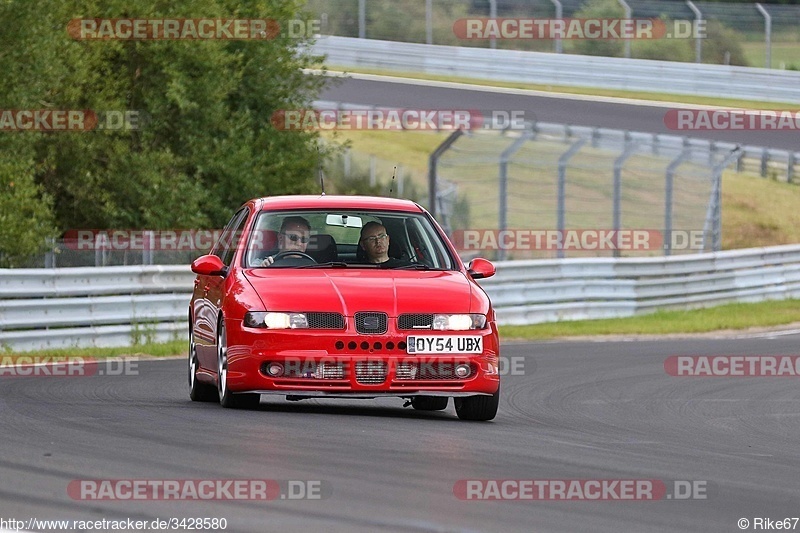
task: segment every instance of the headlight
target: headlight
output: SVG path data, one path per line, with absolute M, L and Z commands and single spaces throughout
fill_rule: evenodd
M 484 329 L 486 322 L 486 316 L 481 314 L 435 314 L 433 319 L 432 330 L 444 330 L 459 331 L 479 329 Z
M 305 313 L 267 312 L 249 312 L 245 314 L 244 323 L 246 327 L 277 329 L 297 329 L 308 328 L 308 322 Z

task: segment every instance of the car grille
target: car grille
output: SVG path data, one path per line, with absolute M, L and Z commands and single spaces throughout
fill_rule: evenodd
M 356 312 L 354 316 L 357 332 L 364 334 L 382 334 L 387 332 L 387 313 L 378 312 Z
M 404 330 L 405 329 L 429 329 L 432 327 L 433 319 L 433 314 L 413 313 L 415 314 L 403 314 L 398 317 L 398 329 Z
M 355 365 L 355 369 L 356 381 L 361 384 L 379 384 L 385 381 L 387 374 L 387 364 L 382 361 L 358 361 Z
M 307 312 L 306 315 L 309 329 L 345 329 L 345 322 L 344 317 L 341 313 L 325 312 Z
M 396 375 L 396 380 L 459 380 L 469 378 L 472 373 L 464 378 L 457 377 L 454 370 L 458 363 L 448 362 L 427 362 L 423 363 L 409 362 L 402 362 L 397 364 Z

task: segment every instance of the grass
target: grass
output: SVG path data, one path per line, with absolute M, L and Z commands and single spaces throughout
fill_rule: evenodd
M 616 98 L 622 98 L 661 102 L 673 102 L 734 108 L 777 110 L 787 109 L 787 104 L 797 104 L 792 102 L 783 103 L 754 101 L 726 98 L 705 97 L 679 94 L 621 90 L 544 84 L 537 84 L 499 81 L 411 72 L 384 69 L 341 67 L 327 65 L 328 71 L 334 73 L 339 72 L 382 75 L 415 79 L 507 88 L 580 95 L 589 95 Z M 795 62 L 797 58 L 795 46 L 794 52 L 788 50 L 787 55 L 795 54 Z M 775 51 L 773 47 L 773 63 L 777 64 Z
M 787 68 L 800 68 L 800 43 L 796 42 L 773 42 L 771 46 L 771 63 L 774 68 L 779 68 L 782 64 Z M 747 42 L 742 44 L 742 48 L 746 58 L 751 66 L 764 68 L 766 60 L 766 45 L 762 42 Z
M 521 326 L 500 326 L 500 334 L 502 339 L 514 339 L 537 340 L 576 336 L 617 335 L 631 335 L 635 334 L 656 335 L 711 332 L 722 330 L 740 330 L 757 327 L 771 327 L 800 322 L 800 299 L 753 303 L 740 303 L 728 304 L 710 308 L 684 311 L 662 311 L 628 318 L 570 321 Z
M 75 358 L 100 359 L 127 356 L 140 356 L 163 357 L 187 354 L 188 344 L 186 340 L 176 340 L 164 343 L 148 343 L 125 347 L 100 348 L 96 347 L 40 350 L 28 351 L 23 353 L 25 357 L 31 357 L 52 358 L 61 360 Z M 7 351 L 0 351 L 0 360 L 9 357 L 14 358 L 23 354 L 22 352 Z

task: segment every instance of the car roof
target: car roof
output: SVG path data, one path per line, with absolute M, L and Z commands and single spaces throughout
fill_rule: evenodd
M 399 211 L 419 213 L 424 212 L 423 208 L 413 201 L 403 199 L 367 196 L 329 195 L 288 195 L 280 196 L 265 197 L 258 199 L 258 209 L 263 210 L 304 209 L 337 209 L 380 210 Z

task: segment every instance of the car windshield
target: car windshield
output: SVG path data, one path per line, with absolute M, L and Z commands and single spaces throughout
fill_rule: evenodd
M 379 268 L 414 270 L 454 270 L 456 264 L 443 239 L 425 214 L 398 212 L 298 210 L 294 211 L 263 211 L 257 217 L 247 245 L 245 267 L 253 268 Z

